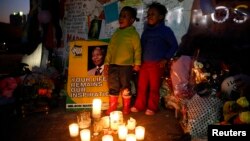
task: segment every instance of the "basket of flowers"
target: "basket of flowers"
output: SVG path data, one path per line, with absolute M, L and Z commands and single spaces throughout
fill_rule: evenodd
M 22 83 L 23 88 L 22 91 L 22 95 L 21 99 L 25 100 L 29 100 L 43 98 L 51 98 L 52 96 L 53 91 L 54 87 L 54 83 L 52 79 L 48 76 L 44 74 L 40 73 L 30 73 L 32 74 L 27 74 L 23 79 L 23 85 Z
M 49 104 L 51 100 L 53 94 L 54 86 L 55 88 L 53 80 L 47 75 L 45 73 L 31 72 L 30 73 L 25 75 L 23 79 L 21 94 L 20 99 L 19 99 L 21 103 L 21 112 L 23 117 L 27 116 L 25 115 L 27 114 L 37 112 L 44 112 L 47 114 L 48 114 L 49 108 Z

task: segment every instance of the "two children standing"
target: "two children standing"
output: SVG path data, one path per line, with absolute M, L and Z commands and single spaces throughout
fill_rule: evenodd
M 167 13 L 165 6 L 156 2 L 154 2 L 148 5 L 147 18 L 147 22 L 145 25 L 141 38 L 133 25 L 133 24 L 136 19 L 137 12 L 134 8 L 127 6 L 123 7 L 119 16 L 119 23 L 120 27 L 115 31 L 111 38 L 104 64 L 105 64 L 104 70 L 108 79 L 109 95 L 110 93 L 109 102 L 109 108 L 106 112 L 107 116 L 113 111 L 117 109 L 118 103 L 118 97 L 120 93 L 123 99 L 123 113 L 126 114 L 133 112 L 145 111 L 145 115 L 154 115 L 158 110 L 159 100 L 160 96 L 159 91 L 161 84 L 161 78 L 164 76 L 165 66 L 168 60 L 173 57 L 178 47 L 178 43 L 172 30 L 164 24 L 164 20 Z M 136 98 L 134 106 L 130 109 L 131 96 L 130 91 L 133 71 L 137 71 L 139 72 L 137 97 Z

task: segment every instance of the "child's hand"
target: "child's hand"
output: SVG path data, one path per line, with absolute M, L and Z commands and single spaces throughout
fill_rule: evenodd
M 135 65 L 133 68 L 134 71 L 139 71 L 140 69 L 140 65 Z

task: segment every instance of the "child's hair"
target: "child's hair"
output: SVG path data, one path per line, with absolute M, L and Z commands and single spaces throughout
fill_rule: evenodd
M 129 6 L 124 6 L 121 11 L 126 11 L 130 13 L 132 18 L 136 19 L 135 20 L 135 21 L 139 21 L 139 18 L 137 18 L 137 9 Z
M 158 2 L 153 2 L 146 7 L 149 9 L 153 8 L 156 9 L 159 13 L 159 14 L 165 17 L 168 11 L 167 11 L 166 7 Z

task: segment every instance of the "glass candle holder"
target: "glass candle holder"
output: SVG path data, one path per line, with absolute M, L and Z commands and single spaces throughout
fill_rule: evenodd
M 93 129 L 95 137 L 96 135 L 100 135 L 99 134 L 102 130 L 103 129 L 102 122 L 101 120 L 97 121 L 96 119 L 93 124 Z
M 102 125 L 104 129 L 106 129 L 110 127 L 110 117 L 109 116 L 105 116 L 101 118 Z
M 90 141 L 91 137 L 91 134 L 89 129 L 84 129 L 80 131 L 80 135 L 81 141 Z
M 71 137 L 77 137 L 79 134 L 79 127 L 77 123 L 73 123 L 69 125 L 69 132 Z
M 127 128 L 130 130 L 134 130 L 136 126 L 136 120 L 133 118 L 131 116 L 129 120 L 128 118 L 127 124 Z
M 123 124 L 123 115 L 121 111 L 114 111 L 110 113 L 110 128 L 113 130 L 118 130 L 118 126 L 122 124 Z
M 113 141 L 113 136 L 111 135 L 105 135 L 102 137 L 102 141 Z
M 119 125 L 118 128 L 118 136 L 119 140 L 125 140 L 128 133 L 128 131 L 127 127 L 123 124 L 121 125 Z
M 102 103 L 101 99 L 93 99 L 92 110 L 92 116 L 94 119 L 98 119 L 101 118 L 101 111 Z
M 126 137 L 126 141 L 136 141 L 136 137 L 135 134 L 128 134 Z
M 142 126 L 137 126 L 135 129 L 135 133 L 137 141 L 138 140 L 144 140 L 145 134 L 145 128 Z
M 77 122 L 78 124 L 80 129 L 82 129 L 90 127 L 91 123 L 91 121 L 90 112 L 84 112 L 77 115 Z

